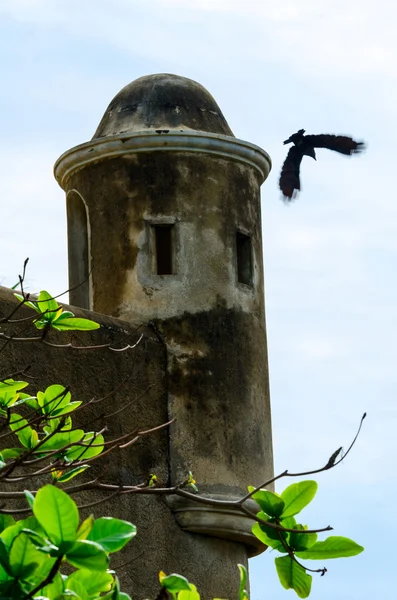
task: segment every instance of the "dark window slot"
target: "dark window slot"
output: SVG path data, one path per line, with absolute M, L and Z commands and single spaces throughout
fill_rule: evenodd
M 68 194 L 67 199 L 68 239 L 69 279 L 69 302 L 73 305 L 83 308 L 90 309 L 89 245 L 88 230 L 88 218 L 86 209 L 83 201 L 79 194 L 73 191 Z
M 173 273 L 173 225 L 154 225 L 155 240 L 156 262 L 156 271 L 158 275 L 168 275 Z
M 240 232 L 236 232 L 236 237 L 237 263 L 237 269 L 238 281 L 247 285 L 252 285 L 252 251 L 251 238 L 248 236 Z

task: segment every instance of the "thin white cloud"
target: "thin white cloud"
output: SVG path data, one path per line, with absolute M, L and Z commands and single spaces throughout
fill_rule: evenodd
M 273 58 L 276 62 L 282 58 L 289 59 L 295 68 L 305 71 L 316 69 L 318 78 L 328 75 L 330 69 L 337 69 L 340 73 L 352 71 L 356 74 L 372 72 L 378 74 L 382 72 L 388 76 L 395 78 L 395 71 L 392 67 L 397 43 L 394 33 L 394 24 L 397 19 L 397 5 L 390 0 L 382 1 L 382 10 L 375 4 L 367 0 L 353 0 L 346 2 L 339 0 L 327 0 L 320 2 L 316 0 L 281 0 L 277 2 L 270 0 L 219 0 L 215 2 L 208 0 L 196 0 L 188 4 L 183 0 L 157 0 L 158 4 L 165 7 L 212 13 L 236 14 L 244 18 L 250 17 L 263 27 L 264 39 L 250 39 L 250 46 L 258 53 L 267 46 L 266 40 L 270 35 Z
M 53 285 L 57 294 L 67 288 L 65 199 L 52 174 L 52 168 L 55 157 L 50 150 L 36 146 L 26 147 L 21 146 L 17 149 L 10 148 L 0 154 L 0 162 L 2 167 L 1 180 L 1 205 L 2 219 L 6 226 L 0 239 L 0 256 L 4 257 L 0 267 L 0 285 L 13 286 L 18 280 L 25 258 L 30 258 L 27 274 L 27 291 L 36 291 Z
M 150 5 L 151 13 L 163 8 L 161 16 L 164 26 L 157 26 L 153 18 L 152 33 L 149 38 L 137 26 L 137 19 L 148 4 L 142 1 L 115 0 L 111 3 L 86 0 L 83 10 L 80 2 L 62 0 L 50 3 L 43 0 L 14 0 L 0 5 L 0 13 L 21 21 L 48 24 L 60 24 L 88 37 L 95 37 L 122 47 L 127 51 L 144 51 L 147 56 L 159 56 L 160 47 L 162 55 L 170 57 L 182 49 L 179 43 L 180 37 L 167 35 L 168 27 L 173 23 L 200 19 L 200 24 L 217 28 L 219 40 L 226 36 L 221 23 L 227 17 L 226 34 L 230 18 L 241 19 L 241 31 L 236 27 L 233 44 L 228 45 L 227 51 L 238 54 L 244 44 L 244 54 L 262 62 L 286 63 L 295 70 L 324 79 L 333 71 L 340 75 L 350 73 L 357 75 L 369 73 L 381 74 L 395 81 L 394 57 L 397 47 L 393 24 L 397 19 L 397 6 L 394 2 L 386 0 L 382 2 L 382 10 L 370 0 L 353 0 L 346 2 L 339 0 L 299 0 L 262 1 L 246 0 L 196 0 L 190 3 L 183 0 L 153 0 Z M 212 56 L 214 46 L 208 47 L 205 43 L 200 46 L 201 57 Z M 186 41 L 185 53 L 196 53 L 194 46 Z M 245 39 L 244 27 L 250 29 L 249 39 Z M 207 23 L 203 22 L 201 15 L 207 16 Z

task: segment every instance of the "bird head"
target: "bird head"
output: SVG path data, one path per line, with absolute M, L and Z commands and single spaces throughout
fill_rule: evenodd
M 304 129 L 299 129 L 298 132 L 292 135 L 286 140 L 282 143 L 285 145 L 291 143 L 297 144 L 298 143 L 301 141 L 304 135 L 305 131 Z

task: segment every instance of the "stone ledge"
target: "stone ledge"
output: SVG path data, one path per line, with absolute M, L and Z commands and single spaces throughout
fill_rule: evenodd
M 246 546 L 249 558 L 259 555 L 267 549 L 266 545 L 253 535 L 251 529 L 254 522 L 251 518 L 232 507 L 224 507 L 211 504 L 197 503 L 189 499 L 177 496 L 167 497 L 166 502 L 173 512 L 177 522 L 182 530 L 229 540 L 244 544 Z M 214 500 L 226 500 L 230 501 L 237 500 L 237 498 L 220 495 L 211 495 L 210 498 Z M 253 512 L 258 512 L 258 505 L 252 500 L 247 500 L 247 508 Z
M 181 152 L 210 154 L 221 158 L 225 158 L 248 164 L 260 173 L 261 183 L 267 178 L 271 167 L 271 160 L 268 154 L 261 148 L 248 142 L 232 137 L 223 135 L 190 131 L 168 130 L 163 132 L 144 131 L 132 134 L 122 134 L 104 138 L 99 138 L 72 148 L 64 153 L 56 162 L 54 168 L 54 174 L 60 186 L 64 189 L 67 182 L 73 173 L 82 169 L 87 165 L 130 154 L 159 151 L 164 152 Z

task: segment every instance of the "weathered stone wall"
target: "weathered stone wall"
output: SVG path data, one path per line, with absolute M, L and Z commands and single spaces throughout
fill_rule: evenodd
M 194 469 L 196 475 L 211 493 L 242 493 L 247 483 L 258 484 L 271 476 L 273 466 L 264 305 L 260 207 L 260 179 L 255 170 L 237 162 L 199 153 L 154 152 L 123 156 L 91 164 L 73 174 L 67 182 L 67 193 L 78 192 L 87 208 L 92 276 L 93 306 L 99 311 L 129 320 L 137 314 L 144 320 L 155 319 L 166 340 L 168 353 L 170 415 L 177 417 L 177 423 L 171 430 L 171 476 L 174 483 L 189 469 Z M 152 268 L 153 250 L 150 246 L 150 224 L 168 219 L 176 223 L 175 273 L 164 276 L 155 275 Z M 252 244 L 252 285 L 244 285 L 237 280 L 236 253 L 236 231 L 247 232 Z
M 273 464 L 265 316 L 261 226 L 260 187 L 270 171 L 271 160 L 263 149 L 235 138 L 214 98 L 197 82 L 167 73 L 143 77 L 125 87 L 109 105 L 92 140 L 65 152 L 55 164 L 55 176 L 66 193 L 68 220 L 69 272 L 72 303 L 129 322 L 151 322 L 148 342 L 149 363 L 142 367 L 137 387 L 141 392 L 148 381 L 155 383 L 146 405 L 142 400 L 132 418 L 160 413 L 176 419 L 150 455 L 141 452 L 131 471 L 152 467 L 156 454 L 172 485 L 177 484 L 192 470 L 202 492 L 228 501 L 245 493 L 247 484 L 259 484 L 273 475 Z M 141 528 L 158 541 L 156 565 L 172 565 L 171 570 L 182 571 L 201 587 L 204 597 L 236 597 L 236 562 L 246 562 L 248 556 L 263 549 L 251 532 L 251 522 L 234 511 L 213 506 L 194 505 L 180 498 L 167 498 L 183 531 L 177 529 L 163 500 L 137 500 L 124 498 L 116 504 L 134 507 L 138 520 L 142 506 L 155 507 L 156 517 L 142 518 Z M 108 468 L 115 477 L 132 476 L 122 459 Z M 127 412 L 114 421 L 122 431 L 130 418 Z M 144 565 L 154 548 L 152 541 L 151 550 L 136 558 L 136 565 Z M 159 396 L 154 395 L 159 376 L 162 384 Z M 111 356 L 109 363 L 111 369 L 118 361 Z M 142 582 L 148 580 L 142 570 Z M 92 360 L 98 365 L 99 354 Z
M 40 343 L 9 343 L 0 354 L 0 376 L 6 376 L 30 365 L 29 375 L 32 392 L 44 389 L 55 382 L 70 387 L 73 399 L 87 401 L 102 398 L 114 390 L 110 397 L 75 413 L 74 423 L 89 431 L 108 427 L 105 437 L 109 440 L 134 430 L 151 428 L 169 420 L 164 348 L 150 329 L 142 328 L 135 332 L 136 326 L 116 319 L 71 307 L 76 315 L 94 319 L 101 324 L 101 329 L 90 333 L 52 334 L 48 339 L 57 343 L 72 341 L 75 345 L 111 343 L 118 347 L 135 341 L 142 332 L 143 338 L 135 349 L 116 354 L 108 349 L 80 350 L 50 348 Z M 81 514 L 110 515 L 129 520 L 138 526 L 138 535 L 121 554 L 113 558 L 111 566 L 124 565 L 118 572 L 121 576 L 122 587 L 137 599 L 155 597 L 158 592 L 158 571 L 181 572 L 198 585 L 204 599 L 216 596 L 235 598 L 238 587 L 237 563 L 247 561 L 247 551 L 243 544 L 182 531 L 163 497 L 125 495 L 111 498 L 105 503 L 85 511 Z M 94 462 L 92 468 L 75 480 L 70 485 L 99 477 L 101 481 L 124 485 L 143 482 L 153 471 L 166 484 L 170 481 L 169 468 L 169 431 L 163 430 L 142 438 L 136 444 Z M 0 287 L 0 318 L 9 314 L 17 302 L 10 290 Z M 80 505 L 99 500 L 102 496 L 97 490 L 74 495 Z M 23 317 L 30 315 L 29 309 L 23 309 L 17 314 Z M 17 332 L 20 327 L 16 325 L 6 330 Z M 2 491 L 8 490 L 7 484 L 2 484 Z M 27 506 L 16 502 L 15 507 Z M 21 489 L 28 487 L 25 481 Z M 24 336 L 33 334 L 25 331 Z

